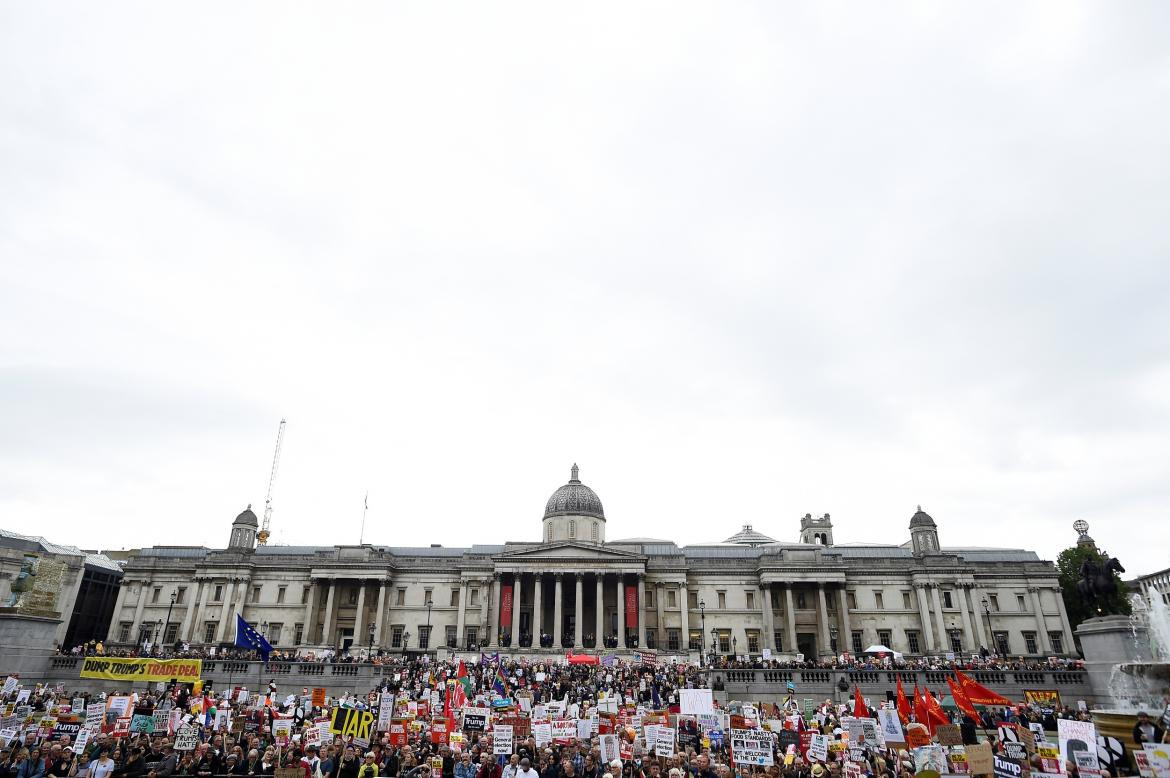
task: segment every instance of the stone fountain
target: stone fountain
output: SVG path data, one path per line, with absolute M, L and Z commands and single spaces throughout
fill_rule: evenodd
M 1138 712 L 1145 711 L 1157 720 L 1170 700 L 1170 607 L 1153 590 L 1148 600 L 1139 594 L 1130 595 L 1131 615 L 1109 614 L 1089 619 L 1078 625 L 1076 632 L 1080 642 L 1089 679 L 1097 704 L 1090 712 L 1100 734 L 1111 736 L 1128 745 L 1132 744 L 1132 734 Z M 1083 597 L 1097 599 L 1102 593 L 1093 589 L 1102 585 L 1102 570 L 1109 577 L 1104 565 L 1099 570 L 1081 571 L 1087 583 L 1080 588 Z M 1081 536 L 1077 543 L 1093 542 L 1087 535 L 1088 524 L 1079 521 L 1074 526 Z

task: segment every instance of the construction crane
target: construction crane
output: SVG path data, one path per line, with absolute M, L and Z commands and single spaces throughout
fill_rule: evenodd
M 257 536 L 257 543 L 265 546 L 270 535 L 270 522 L 273 508 L 272 499 L 274 484 L 278 470 L 286 420 L 282 418 L 279 425 L 278 432 L 272 464 L 261 528 Z

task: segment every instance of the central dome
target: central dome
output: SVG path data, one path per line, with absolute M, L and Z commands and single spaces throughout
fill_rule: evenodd
M 605 520 L 602 503 L 594 491 L 578 479 L 579 469 L 575 463 L 571 469 L 571 478 L 568 483 L 557 489 L 547 501 L 544 515 L 544 519 L 560 516 L 585 516 Z

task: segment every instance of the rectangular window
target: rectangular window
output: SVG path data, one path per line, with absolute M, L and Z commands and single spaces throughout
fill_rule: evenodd
M 261 586 L 255 586 L 252 590 L 252 602 L 259 602 L 261 598 Z
M 1049 632 L 1049 640 L 1054 654 L 1064 654 L 1063 639 L 1063 633 L 1058 631 L 1056 632 Z
M 204 632 L 204 643 L 213 643 L 215 639 L 216 622 L 206 622 Z
M 827 612 L 832 615 L 836 613 L 836 607 L 837 597 L 829 595 L 825 600 Z
M 797 592 L 795 596 L 795 610 L 806 610 L 806 597 L 804 592 Z
M 118 642 L 124 643 L 129 641 L 130 630 L 132 625 L 131 622 L 122 622 L 119 624 L 118 637 Z
M 882 591 L 875 591 L 874 593 L 875 607 L 878 611 L 884 609 L 884 599 Z
M 391 625 L 391 648 L 401 648 L 403 643 L 404 625 Z
M 396 606 L 404 606 L 405 604 L 406 588 L 398 588 L 396 592 Z
M 176 642 L 179 628 L 180 625 L 176 623 L 172 623 L 166 627 L 163 640 L 165 645 L 172 645 Z
M 429 588 L 424 590 L 424 598 L 423 600 L 424 606 L 429 603 L 433 603 L 433 598 L 432 596 L 433 590 Z M 519 593 L 517 590 L 517 594 Z M 516 599 L 519 600 L 519 598 Z
M 301 623 L 296 623 L 294 629 L 294 643 L 297 647 L 303 643 L 304 634 L 304 625 Z
M 948 590 L 943 590 L 942 595 L 943 607 L 947 609 L 955 608 L 954 607 L 952 596 L 952 592 Z
M 223 585 L 215 585 L 214 589 L 213 598 L 213 602 L 222 602 L 223 598 Z
M 449 647 L 455 647 L 457 638 L 457 625 L 447 625 L 445 628 L 445 644 Z
M 154 587 L 152 592 L 151 599 L 152 604 L 157 603 L 159 599 L 161 591 L 161 587 Z
M 593 542 L 597 542 L 599 538 L 599 526 L 597 522 L 591 522 L 591 539 Z
M 950 647 L 951 652 L 957 655 L 961 654 L 962 648 L 961 631 L 957 630 L 953 630 L 949 633 Z
M 418 647 L 424 650 L 429 648 L 431 626 L 426 625 L 419 625 L 418 630 Z
M 645 592 L 645 596 L 643 606 L 649 608 L 655 607 L 654 601 L 655 593 L 653 588 L 646 587 Z
M 996 612 L 1000 611 L 1000 606 L 997 594 L 991 594 L 987 597 L 989 598 L 990 610 Z
M 731 651 L 731 636 L 730 631 L 721 631 L 718 635 L 719 651 L 724 654 L 729 654 Z
M 186 590 L 187 591 L 186 587 L 178 587 L 176 591 L 176 604 L 183 604 L 185 601 Z
M 1025 643 L 1026 653 L 1031 654 L 1035 654 L 1039 653 L 1037 643 L 1037 632 L 1024 632 L 1023 635 Z
M 688 590 L 687 595 L 688 609 L 691 610 L 698 609 L 698 597 L 697 592 L 689 591 Z
M 726 592 L 717 592 L 717 607 L 722 610 L 726 608 Z
M 906 634 L 909 651 L 912 654 L 921 654 L 919 634 L 917 631 L 911 631 L 907 630 Z
M 478 627 L 471 626 L 466 628 L 466 644 L 468 648 L 478 645 Z
M 904 610 L 912 610 L 912 602 L 910 592 L 904 591 L 902 593 L 902 605 Z
M 680 630 L 676 629 L 667 629 L 667 648 L 671 651 L 678 651 L 680 648 Z
M 274 646 L 278 645 L 281 639 L 281 636 L 283 625 L 282 623 L 271 623 L 269 627 L 268 633 L 266 637 L 269 643 Z
M 677 607 L 677 592 L 672 589 L 667 591 L 667 606 L 671 608 Z
M 769 589 L 769 593 L 772 610 L 776 610 L 780 608 L 780 597 L 779 592 L 773 589 Z
M 276 601 L 278 604 L 282 604 L 285 602 L 287 586 L 278 586 L 278 592 Z
M 849 590 L 846 595 L 847 605 L 848 610 L 857 610 L 856 593 Z
M 755 653 L 759 653 L 760 647 L 759 633 L 753 630 L 747 632 L 748 648 L 748 652 L 753 654 Z
M 863 652 L 864 648 L 862 641 L 862 631 L 851 631 L 851 643 L 853 652 L 856 656 Z
M 994 641 L 997 653 L 1004 658 L 1010 654 L 1010 649 L 1008 637 L 1008 633 L 1003 631 L 994 633 Z
M 703 638 L 701 630 L 689 630 L 688 647 L 689 650 L 702 650 L 702 642 Z
M 774 630 L 774 642 L 777 652 L 782 652 L 784 649 L 784 634 L 783 630 Z
M 755 609 L 755 603 L 754 592 L 750 591 L 746 591 L 745 593 L 746 609 Z
M 1017 607 L 1018 611 L 1023 612 L 1027 610 L 1024 595 L 1020 594 L 1016 594 Z
M 878 630 L 878 642 L 882 645 L 888 648 L 892 648 L 891 641 L 892 643 L 892 634 L 890 630 Z
M 348 590 L 348 605 L 356 605 L 358 600 L 358 587 L 353 587 Z
M 309 597 L 310 593 L 310 586 L 306 586 L 302 588 L 301 600 L 301 604 L 308 604 Z
M 450 607 L 458 607 L 459 603 L 459 598 L 460 592 L 458 587 L 452 587 L 450 595 L 449 603 Z
M 473 607 L 477 607 L 480 605 L 479 596 L 479 589 L 469 589 L 469 605 Z

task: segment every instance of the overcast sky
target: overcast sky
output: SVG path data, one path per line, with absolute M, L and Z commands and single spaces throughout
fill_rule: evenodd
M 1135 575 L 1170 566 L 1170 11 L 1168 3 L 799 3 L 429 3 L 221 5 L 131 4 L 4 3 L 0 15 L 0 527 L 86 547 L 227 543 L 231 521 L 249 502 L 261 513 L 279 419 L 289 419 L 271 526 L 276 544 L 358 543 L 364 492 L 370 491 L 365 542 L 412 545 L 538 540 L 544 503 L 575 461 L 606 507 L 609 539 L 646 535 L 690 543 L 722 540 L 744 525 L 795 542 L 802 514 L 830 512 L 838 542 L 904 543 L 916 504 L 936 517 L 942 544 L 1029 547 L 1050 560 L 1075 540 L 1074 519 Z

